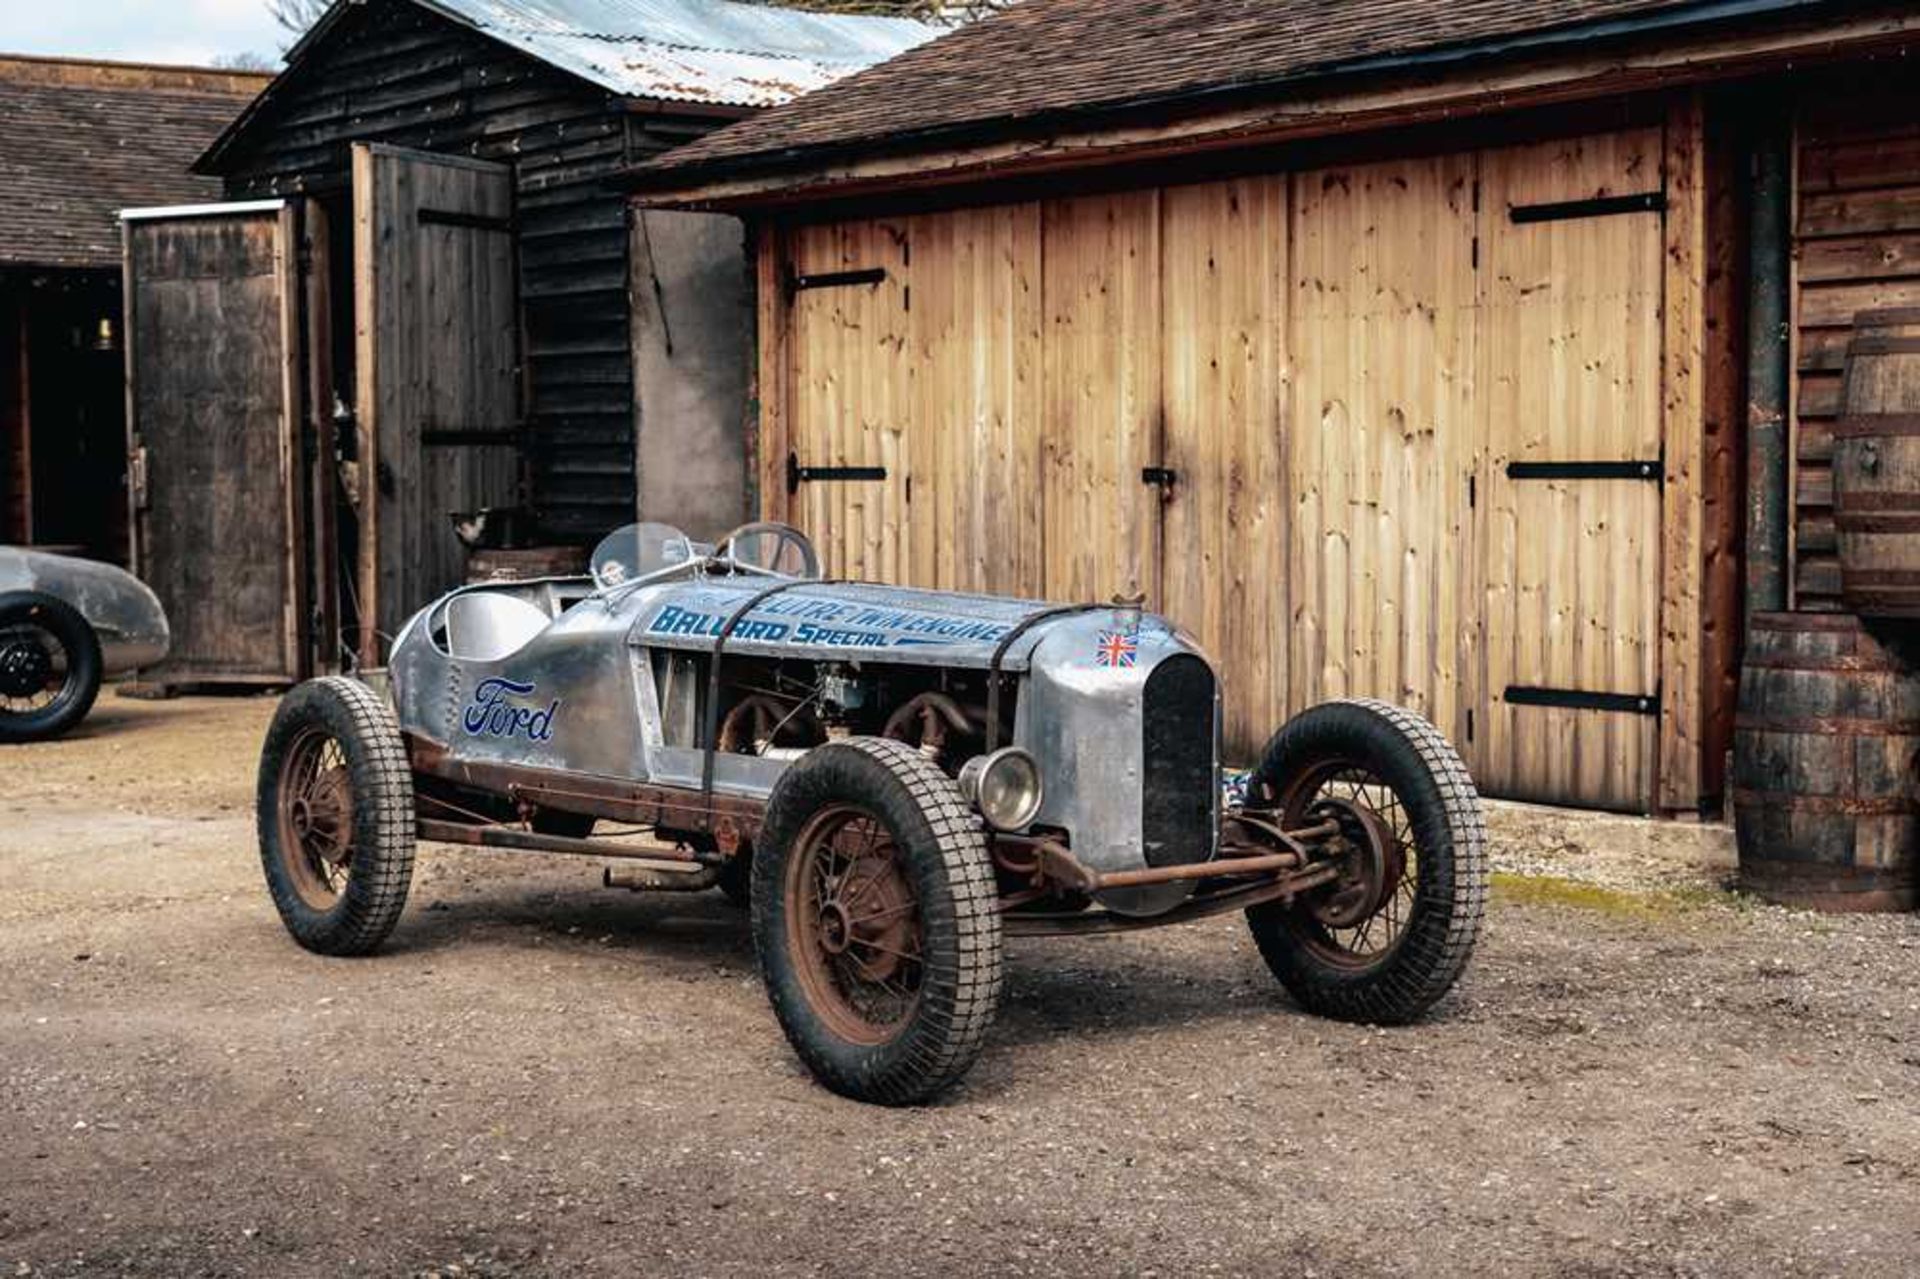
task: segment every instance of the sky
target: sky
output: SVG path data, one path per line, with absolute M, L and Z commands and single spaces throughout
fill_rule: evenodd
M 0 0 L 0 53 L 26 53 L 172 63 L 205 64 L 217 56 L 254 52 L 276 62 L 285 37 L 267 13 L 266 0 Z

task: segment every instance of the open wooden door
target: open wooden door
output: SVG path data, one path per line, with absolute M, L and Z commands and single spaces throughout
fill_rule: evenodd
M 520 488 L 521 394 L 513 173 L 504 165 L 356 143 L 353 163 L 357 408 L 359 428 L 361 661 L 379 665 L 391 638 L 411 613 L 463 580 L 466 553 L 452 530 L 452 514 L 515 504 Z
M 299 409 L 297 208 L 277 201 L 124 214 L 129 456 L 134 567 L 165 605 L 172 629 L 172 656 L 151 677 L 166 682 L 289 682 L 303 676 L 302 520 L 295 441 Z
M 1661 131 L 1654 128 L 1487 153 L 1483 160 L 1482 387 L 1490 433 L 1478 486 L 1485 566 L 1480 605 L 1486 636 L 1483 707 L 1471 762 L 1485 791 L 1507 797 L 1640 811 L 1653 805 L 1661 671 L 1663 187 Z

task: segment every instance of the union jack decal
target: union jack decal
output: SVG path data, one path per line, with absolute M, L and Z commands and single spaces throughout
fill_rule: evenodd
M 1097 643 L 1096 654 L 1099 665 L 1112 668 L 1133 668 L 1137 661 L 1138 643 L 1134 636 L 1118 632 L 1101 632 Z

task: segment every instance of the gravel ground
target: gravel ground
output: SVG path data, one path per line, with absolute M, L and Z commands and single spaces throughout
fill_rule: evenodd
M 1422 1026 L 1387 1032 L 1315 1021 L 1293 1008 L 1266 974 L 1237 920 L 1103 940 L 1017 943 L 998 1036 L 958 1095 L 933 1108 L 890 1112 L 841 1102 L 808 1081 L 787 1050 L 758 987 L 744 920 L 716 894 L 667 901 L 606 892 L 593 865 L 430 848 L 392 948 L 371 961 L 322 961 L 285 939 L 260 882 L 249 812 L 254 755 L 273 703 L 265 699 L 141 704 L 107 697 L 78 737 L 0 752 L 0 883 L 0 1275 L 72 1274 L 1192 1274 L 1914 1274 L 1920 1263 L 1920 919 L 1823 919 L 1760 906 L 1666 877 L 1628 892 L 1637 853 L 1613 865 L 1601 837 L 1539 836 L 1505 813 L 1497 824 L 1519 867 L 1610 866 L 1605 874 L 1500 876 L 1481 951 L 1459 992 Z

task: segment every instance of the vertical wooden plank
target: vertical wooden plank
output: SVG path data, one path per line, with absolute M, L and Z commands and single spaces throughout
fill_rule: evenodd
M 1705 266 L 1705 354 L 1701 491 L 1702 525 L 1701 785 L 1703 804 L 1724 800 L 1727 758 L 1732 745 L 1743 640 L 1744 592 L 1743 549 L 1747 435 L 1744 396 L 1747 349 L 1744 310 L 1748 249 L 1742 192 L 1745 178 L 1736 120 L 1716 103 L 1706 103 L 1705 194 L 1707 260 Z
M 1661 300 L 1663 252 L 1660 219 L 1649 212 L 1514 223 L 1512 209 L 1657 189 L 1661 178 L 1661 133 L 1644 129 L 1487 152 L 1482 163 L 1481 377 L 1489 447 L 1480 485 L 1484 534 L 1485 726 L 1476 764 L 1489 792 L 1523 798 L 1643 810 L 1652 805 L 1657 724 L 1649 717 L 1623 711 L 1535 706 L 1505 700 L 1509 687 L 1651 696 L 1660 684 L 1662 500 L 1659 485 L 1636 479 L 1511 479 L 1509 463 L 1639 461 L 1659 458 L 1663 425 Z
M 1043 208 L 1044 392 L 1046 439 L 1043 511 L 1048 596 L 1090 602 L 1143 593 L 1151 605 L 1159 598 L 1159 495 L 1140 479 L 1143 468 L 1159 464 L 1160 288 L 1159 192 L 1147 191 L 1049 202 Z
M 789 265 L 787 244 L 789 233 L 781 223 L 771 222 L 760 225 L 755 254 L 757 326 L 757 354 L 755 382 L 749 401 L 757 417 L 758 430 L 748 434 L 757 441 L 759 508 L 762 519 L 795 522 L 787 486 L 786 465 L 793 447 L 791 378 L 795 360 L 792 298 L 788 292 Z
M 303 404 L 300 241 L 300 203 L 291 201 L 282 208 L 277 219 L 274 249 L 274 269 L 278 305 L 279 391 L 277 488 L 284 529 L 283 557 L 286 588 L 283 594 L 283 669 L 303 679 L 312 672 L 306 633 L 309 596 L 306 571 L 308 502 L 302 478 Z
M 1249 759 L 1281 720 L 1285 710 L 1287 647 L 1284 580 L 1286 485 L 1282 470 L 1284 413 L 1281 367 L 1287 287 L 1287 180 L 1276 176 L 1169 189 L 1163 203 L 1165 462 L 1179 476 L 1165 509 L 1163 605 L 1169 616 L 1194 630 L 1219 666 L 1227 683 L 1226 746 L 1234 758 Z
M 1663 437 L 1666 461 L 1661 608 L 1661 690 L 1658 806 L 1669 811 L 1698 811 L 1702 800 L 1701 721 L 1702 709 L 1703 503 L 1706 331 L 1706 201 L 1704 107 L 1697 89 L 1671 108 L 1665 131 L 1666 213 L 1663 296 Z
M 307 569 L 313 595 L 315 635 L 308 647 L 314 673 L 325 674 L 340 670 L 343 638 L 340 632 L 338 491 L 335 464 L 337 453 L 334 416 L 333 305 L 332 288 L 333 230 L 326 206 L 315 199 L 304 204 L 302 232 L 307 266 L 301 288 L 304 300 L 305 428 L 313 442 L 311 472 L 306 478 L 308 516 L 303 524 L 312 534 Z
M 380 396 L 384 386 L 377 360 L 376 324 L 380 309 L 376 295 L 384 276 L 375 245 L 375 173 L 369 144 L 354 143 L 351 157 L 354 261 L 356 443 L 355 458 L 358 471 L 358 560 L 359 615 L 358 660 L 363 667 L 377 667 L 381 659 L 378 621 L 382 604 L 379 568 L 381 513 L 377 492 Z
M 120 228 L 122 251 L 122 331 L 126 453 L 128 464 L 127 502 L 128 520 L 128 567 L 136 576 L 145 577 L 141 492 L 144 485 L 144 458 L 141 452 L 139 413 L 141 386 L 134 336 L 138 327 L 139 288 L 134 256 L 134 238 L 137 233 L 136 224 L 122 220 Z M 26 530 L 21 528 L 11 534 L 20 542 L 28 541 Z
M 1337 697 L 1369 695 L 1412 707 L 1462 741 L 1460 603 L 1468 577 L 1465 492 L 1473 454 L 1473 157 L 1458 155 L 1302 173 L 1294 178 L 1289 354 L 1294 368 L 1287 448 L 1291 640 L 1288 704 L 1295 709 Z
M 1018 205 L 1011 213 L 1005 252 L 1010 266 L 1003 299 L 1010 321 L 1009 350 L 1000 357 L 1010 381 L 1005 421 L 999 430 L 1010 456 L 1005 483 L 996 489 L 997 502 L 989 508 L 992 528 L 1007 530 L 1013 550 L 1009 562 L 982 583 L 987 589 L 1038 598 L 1046 595 L 1045 486 L 1043 476 L 1046 389 L 1045 384 L 1044 219 L 1040 203 Z

